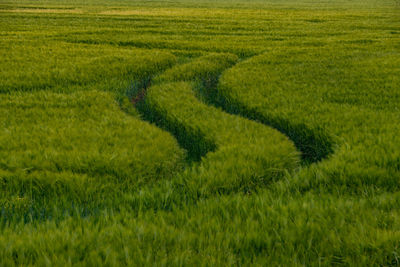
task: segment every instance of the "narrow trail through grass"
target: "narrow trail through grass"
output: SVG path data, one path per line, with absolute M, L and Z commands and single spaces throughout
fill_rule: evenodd
M 230 54 L 212 54 L 195 59 L 191 62 L 173 67 L 154 79 L 154 85 L 148 87 L 144 101 L 138 103 L 138 108 L 146 118 L 174 134 L 182 146 L 188 150 L 191 157 L 201 161 L 187 169 L 182 175 L 183 180 L 190 192 L 195 195 L 206 195 L 212 193 L 224 193 L 253 190 L 260 186 L 267 184 L 282 177 L 286 174 L 292 172 L 298 167 L 299 155 L 295 147 L 288 138 L 274 129 L 256 122 L 248 120 L 239 116 L 228 114 L 219 109 L 201 102 L 196 95 L 196 89 L 200 90 L 204 86 L 215 84 L 220 74 L 237 61 L 237 57 Z
M 400 42 L 399 5 L 392 0 L 317 1 L 297 0 L 227 0 L 207 1 L 195 0 L 163 1 L 90 0 L 86 1 L 52 0 L 4 0 L 0 7 L 0 266 L 56 266 L 153 266 L 249 266 L 398 266 L 400 261 L 400 178 L 399 129 L 400 91 Z
M 282 116 L 262 113 L 255 109 L 251 109 L 245 105 L 241 101 L 231 97 L 227 97 L 227 95 L 222 93 L 219 87 L 219 81 L 220 75 L 218 78 L 211 79 L 202 83 L 202 87 L 197 90 L 200 94 L 201 99 L 208 104 L 220 107 L 226 112 L 246 118 L 263 124 L 269 127 L 274 128 L 287 136 L 295 145 L 300 152 L 301 152 L 302 164 L 306 165 L 317 162 L 329 156 L 334 150 L 335 142 L 333 136 L 329 135 L 327 131 L 315 125 L 311 127 L 305 123 L 300 123 L 287 119 Z M 222 76 L 225 72 L 229 72 L 231 68 L 228 68 L 221 73 Z M 252 57 L 241 60 L 245 62 L 252 59 Z
M 399 151 L 395 148 L 399 141 L 399 100 L 398 85 L 400 81 L 397 74 L 400 58 L 399 52 L 386 47 L 386 53 L 390 53 L 393 59 L 389 62 L 382 58 L 380 50 L 366 56 L 361 48 L 353 52 L 352 57 L 357 58 L 364 54 L 364 60 L 359 62 L 337 52 L 336 61 L 341 63 L 341 68 L 330 66 L 330 57 L 324 49 L 315 50 L 288 49 L 283 53 L 265 53 L 242 62 L 225 72 L 219 81 L 218 92 L 226 100 L 225 105 L 229 109 L 275 124 L 294 134 L 292 140 L 304 140 L 309 155 L 316 159 L 330 153 L 332 157 L 309 169 L 305 169 L 292 186 L 310 188 L 319 188 L 318 184 L 328 185 L 332 189 L 349 191 L 378 190 L 398 190 L 400 173 Z M 366 73 L 358 73 L 358 69 L 363 68 L 362 64 L 369 64 L 375 62 L 374 69 Z M 318 142 L 309 141 L 310 137 L 317 137 Z M 327 66 L 328 71 L 321 71 L 321 66 Z M 270 76 L 283 78 L 269 80 Z M 291 68 L 300 70 L 292 73 Z M 311 133 L 302 129 L 312 129 Z

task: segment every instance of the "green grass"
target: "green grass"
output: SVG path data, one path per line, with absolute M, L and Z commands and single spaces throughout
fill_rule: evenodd
M 209 84 L 222 70 L 235 62 L 235 57 L 230 55 L 200 57 L 191 62 L 171 68 L 155 79 L 159 84 L 148 88 L 144 106 L 142 112 L 150 114 L 151 120 L 161 122 L 160 125 L 174 133 L 188 151 L 196 158 L 202 156 L 200 165 L 196 165 L 184 174 L 189 189 L 201 195 L 211 192 L 225 193 L 238 190 L 247 191 L 258 187 L 280 178 L 286 173 L 294 170 L 300 160 L 294 146 L 284 135 L 273 129 L 245 119 L 227 114 L 213 107 L 208 106 L 200 102 L 195 96 L 194 88 Z M 184 82 L 188 80 L 193 82 Z
M 14 93 L 0 96 L 0 108 L 2 116 L 0 120 L 1 130 L 0 146 L 1 202 L 7 212 L 16 217 L 28 214 L 30 208 L 34 209 L 34 216 L 38 216 L 36 210 L 52 206 L 56 203 L 75 202 L 97 207 L 109 199 L 118 199 L 124 192 L 128 192 L 147 183 L 153 183 L 160 179 L 168 179 L 183 168 L 184 152 L 170 135 L 144 122 L 137 117 L 128 115 L 121 111 L 112 94 L 95 91 L 78 92 L 67 95 L 42 91 L 35 93 Z M 13 207 L 22 208 L 21 214 L 12 214 Z
M 173 65 L 177 59 L 170 53 L 162 52 L 155 50 L 135 49 L 118 49 L 108 46 L 99 46 L 79 45 L 51 41 L 44 44 L 33 40 L 16 41 L 11 38 L 0 42 L 3 48 L 1 52 L 2 62 L 8 68 L 3 68 L 0 73 L 2 82 L 0 92 L 30 91 L 45 90 L 67 93 L 85 89 L 91 89 L 112 91 L 117 94 L 125 96 L 127 88 L 136 81 L 140 81 Z
M 400 38 L 399 3 L 395 1 L 303 1 L 281 0 L 262 1 L 220 0 L 215 2 L 183 0 L 172 2 L 140 1 L 61 1 L 2 1 L 0 7 L 0 266 L 60 265 L 69 266 L 171 265 L 176 266 L 198 265 L 315 266 L 325 265 L 400 266 L 399 221 L 400 133 Z
M 251 59 L 236 66 L 224 74 L 220 84 L 219 90 L 239 112 L 251 117 L 256 118 L 289 130 L 300 124 L 309 129 L 318 129 L 317 135 L 321 136 L 320 132 L 327 136 L 333 136 L 332 141 L 326 138 L 326 142 L 334 142 L 335 148 L 331 156 L 314 167 L 319 169 L 318 179 L 307 171 L 300 175 L 299 182 L 309 187 L 317 187 L 319 182 L 324 184 L 324 190 L 339 190 L 362 191 L 367 189 L 395 191 L 399 190 L 400 164 L 400 150 L 394 149 L 399 143 L 399 107 L 400 99 L 399 90 L 400 53 L 391 47 L 374 46 L 368 43 L 368 54 L 364 45 L 353 48 L 351 56 L 346 53 L 346 47 L 324 48 L 310 50 L 288 49 L 283 53 L 267 53 Z M 308 145 L 307 138 L 303 138 L 304 145 Z M 390 55 L 390 61 L 385 57 Z M 332 65 L 332 57 L 335 61 Z

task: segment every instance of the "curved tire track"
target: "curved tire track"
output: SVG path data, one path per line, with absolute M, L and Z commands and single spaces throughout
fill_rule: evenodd
M 294 145 L 285 135 L 274 129 L 257 122 L 224 112 L 220 109 L 201 102 L 196 95 L 196 89 L 206 84 L 215 84 L 221 72 L 234 64 L 238 60 L 235 56 L 227 54 L 214 54 L 196 59 L 192 62 L 174 67 L 155 79 L 155 85 L 149 87 L 144 101 L 137 104 L 139 108 L 147 119 L 168 130 L 175 135 L 183 147 L 189 150 L 189 154 L 200 161 L 184 171 L 181 176 L 188 190 L 198 195 L 206 195 L 212 193 L 226 193 L 250 190 L 282 177 L 288 172 L 292 172 L 299 166 L 300 156 Z

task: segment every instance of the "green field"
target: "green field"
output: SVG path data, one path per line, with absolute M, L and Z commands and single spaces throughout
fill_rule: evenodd
M 400 261 L 400 2 L 396 0 L 323 0 L 319 1 L 269 0 L 166 1 L 82 0 L 0 0 L 0 266 L 154 266 L 229 266 L 233 265 L 278 266 L 399 266 Z

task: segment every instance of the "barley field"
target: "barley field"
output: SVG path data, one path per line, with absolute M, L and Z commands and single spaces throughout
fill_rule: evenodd
M 399 266 L 400 260 L 400 2 L 396 0 L 198 0 L 130 0 L 0 0 L 0 266 L 365 266 Z

